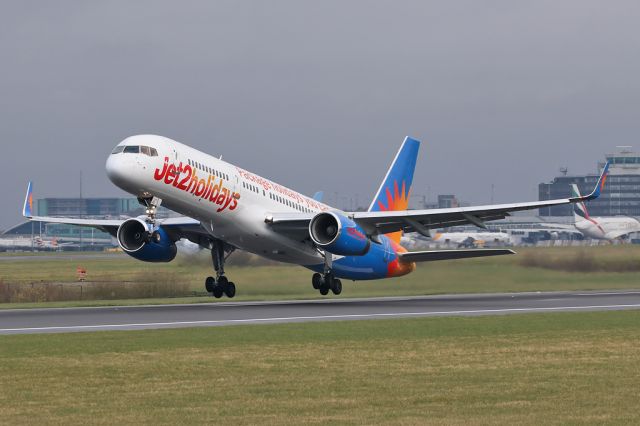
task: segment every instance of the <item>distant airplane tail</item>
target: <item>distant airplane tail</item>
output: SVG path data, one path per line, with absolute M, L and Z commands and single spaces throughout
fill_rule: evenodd
M 406 137 L 395 157 L 370 206 L 368 211 L 372 212 L 377 211 L 399 211 L 407 209 L 409 200 L 412 182 L 418 154 L 420 142 L 410 137 Z M 394 242 L 399 243 L 402 233 L 396 232 L 388 235 Z
M 23 208 L 23 216 L 29 218 L 33 217 L 33 195 L 32 182 L 29 182 L 28 185 L 27 191 Z
M 578 202 L 573 205 L 574 217 L 574 221 L 577 222 L 584 220 L 589 220 L 590 218 L 588 211 L 584 202 Z M 581 197 L 581 195 L 577 185 L 575 184 L 571 184 L 572 192 L 572 197 Z

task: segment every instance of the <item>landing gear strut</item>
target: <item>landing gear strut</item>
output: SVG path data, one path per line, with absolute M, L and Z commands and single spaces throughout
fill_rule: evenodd
M 205 281 L 205 287 L 208 293 L 212 293 L 215 298 L 221 298 L 223 294 L 230 298 L 234 297 L 236 293 L 236 288 L 234 282 L 229 282 L 224 273 L 224 264 L 226 259 L 234 250 L 234 248 L 227 246 L 220 240 L 214 240 L 212 243 L 211 252 L 213 265 L 216 272 L 216 277 L 208 277 Z
M 151 195 L 147 193 L 140 197 L 138 197 L 138 202 L 145 207 L 145 213 L 147 217 L 147 220 L 150 224 L 155 222 L 157 210 L 160 206 L 162 202 L 162 199 Z

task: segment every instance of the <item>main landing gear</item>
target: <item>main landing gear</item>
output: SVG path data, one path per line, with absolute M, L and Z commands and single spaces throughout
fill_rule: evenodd
M 320 294 L 324 296 L 328 294 L 330 290 L 336 295 L 341 294 L 342 290 L 342 284 L 340 280 L 334 277 L 332 273 L 330 272 L 323 275 L 319 273 L 314 273 L 312 277 L 312 284 L 314 289 L 319 290 Z
M 205 279 L 205 289 L 216 298 L 221 298 L 223 294 L 230 298 L 234 297 L 236 293 L 236 288 L 234 282 L 229 282 L 224 273 L 224 264 L 226 259 L 235 249 L 226 245 L 221 241 L 214 239 L 211 250 L 213 265 L 216 272 L 216 278 L 210 276 Z
M 314 273 L 312 277 L 312 284 L 314 289 L 319 290 L 320 294 L 324 296 L 328 294 L 330 290 L 336 295 L 342 294 L 342 284 L 340 280 L 336 278 L 332 272 L 332 267 L 333 255 L 327 251 L 320 251 L 324 258 L 324 274 Z

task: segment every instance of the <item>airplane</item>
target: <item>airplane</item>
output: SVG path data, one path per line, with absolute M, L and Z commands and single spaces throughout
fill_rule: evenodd
M 48 239 L 44 239 L 39 236 L 36 236 L 32 238 L 23 237 L 11 238 L 0 238 L 0 251 L 12 250 L 25 250 L 29 249 L 48 250 L 56 250 L 69 243 L 59 243 L 56 238 Z
M 258 175 L 171 139 L 155 135 L 135 135 L 120 142 L 106 159 L 106 174 L 113 184 L 136 197 L 146 209 L 145 214 L 134 218 L 100 220 L 33 216 L 33 184 L 29 182 L 22 215 L 31 220 L 93 227 L 107 232 L 116 238 L 123 251 L 137 259 L 149 262 L 169 262 L 177 256 L 176 240 L 187 239 L 211 251 L 212 261 L 216 275 L 205 278 L 205 289 L 215 297 L 235 297 L 236 285 L 228 279 L 224 271 L 225 260 L 238 248 L 267 258 L 303 266 L 313 271 L 312 286 L 323 295 L 342 293 L 341 279 L 369 280 L 403 276 L 416 270 L 416 262 L 515 254 L 509 249 L 436 250 L 409 252 L 399 244 L 402 233 L 415 232 L 428 237 L 430 229 L 469 224 L 484 227 L 484 222 L 504 218 L 511 212 L 591 200 L 598 197 L 608 169 L 608 165 L 592 193 L 587 196 L 535 202 L 422 210 L 407 210 L 420 141 L 409 137 L 405 138 L 366 212 L 347 212 L 332 207 Z M 162 205 L 184 216 L 164 219 L 156 218 L 156 209 Z
M 601 239 L 611 241 L 625 236 L 635 232 L 640 232 L 640 222 L 632 217 L 591 217 L 584 203 L 580 202 L 574 204 L 573 208 L 574 212 L 574 227 L 586 237 L 596 239 Z M 577 184 L 571 184 L 573 197 L 581 197 Z
M 14 249 L 18 249 L 22 250 L 27 249 L 31 249 L 37 247 L 36 241 L 32 238 L 20 237 L 15 238 L 0 238 L 0 251 L 2 251 Z
M 488 243 L 512 244 L 512 241 L 509 234 L 505 232 L 497 232 L 493 231 L 479 232 L 459 231 L 461 232 L 431 232 L 432 237 L 429 240 L 419 235 L 412 234 L 403 236 L 402 241 L 410 245 L 415 246 L 428 241 L 447 244 L 455 244 L 458 248 L 465 247 L 482 247 Z
M 433 237 L 433 241 L 456 244 L 460 247 L 465 247 L 482 246 L 487 243 L 494 243 L 509 244 L 512 242 L 508 233 L 498 232 L 444 232 L 440 233 L 436 233 Z

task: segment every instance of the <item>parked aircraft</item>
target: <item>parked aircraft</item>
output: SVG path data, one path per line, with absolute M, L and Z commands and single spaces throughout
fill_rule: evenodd
M 56 238 L 48 239 L 44 239 L 38 235 L 32 238 L 23 237 L 9 238 L 0 238 L 0 250 L 4 251 L 9 250 L 28 250 L 32 249 L 43 250 L 56 250 L 68 243 L 59 243 Z
M 574 227 L 586 237 L 596 239 L 603 239 L 611 241 L 628 235 L 636 232 L 640 232 L 640 222 L 634 218 L 630 217 L 591 217 L 588 212 L 587 208 L 583 202 L 574 203 Z M 576 184 L 571 185 L 574 197 L 580 197 L 580 193 Z
M 598 197 L 607 172 L 607 165 L 593 192 L 587 196 L 545 201 L 441 209 L 407 210 L 420 141 L 407 137 L 403 142 L 366 212 L 347 212 L 336 209 L 258 175 L 168 138 L 152 135 L 140 135 L 127 138 L 114 148 L 106 163 L 106 174 L 115 185 L 137 197 L 146 208 L 145 216 L 121 220 L 99 220 L 32 216 L 33 188 L 29 183 L 23 214 L 33 220 L 96 227 L 112 234 L 126 253 L 140 260 L 152 262 L 169 262 L 176 256 L 176 241 L 184 238 L 210 250 L 216 276 L 206 278 L 204 287 L 216 297 L 235 295 L 236 286 L 226 278 L 224 267 L 226 258 L 236 249 L 245 250 L 268 258 L 300 265 L 314 271 L 311 284 L 325 296 L 329 291 L 339 295 L 342 290 L 341 279 L 368 280 L 402 276 L 416 269 L 416 262 L 511 254 L 508 249 L 439 250 L 409 252 L 399 244 L 402 232 L 417 232 L 426 236 L 433 229 L 469 224 L 484 227 L 484 222 L 507 217 L 511 212 L 585 201 Z M 156 219 L 156 209 L 161 204 L 185 216 L 180 218 Z
M 436 242 L 455 244 L 459 247 L 481 247 L 487 244 L 493 244 L 497 243 L 502 244 L 509 244 L 512 242 L 508 233 L 502 232 L 490 232 L 444 232 L 435 234 L 432 239 Z

